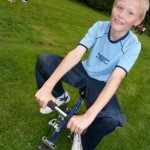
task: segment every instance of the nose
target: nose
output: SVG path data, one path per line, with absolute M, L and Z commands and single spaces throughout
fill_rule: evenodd
M 118 17 L 119 15 L 119 18 L 124 19 L 125 17 L 125 11 L 123 10 L 119 13 Z

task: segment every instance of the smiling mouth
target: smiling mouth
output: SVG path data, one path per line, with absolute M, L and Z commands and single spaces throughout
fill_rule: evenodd
M 117 24 L 119 25 L 123 25 L 123 23 L 117 19 L 114 19 Z

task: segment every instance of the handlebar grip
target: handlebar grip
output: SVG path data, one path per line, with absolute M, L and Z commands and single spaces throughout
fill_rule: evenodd
M 55 110 L 58 111 L 62 116 L 63 114 L 64 118 L 67 122 L 71 119 L 73 115 L 69 114 L 67 114 L 60 109 L 59 108 L 56 103 L 55 104 L 52 100 L 48 102 L 47 106 L 51 108 L 53 110 Z
M 47 106 L 51 108 L 53 110 L 55 110 L 55 106 L 56 108 L 57 106 L 56 102 L 55 104 L 52 100 L 48 102 Z
M 68 114 L 67 115 L 64 119 L 68 122 L 69 122 L 69 121 L 72 117 L 72 115 Z
M 64 120 L 69 121 L 70 120 L 71 116 L 69 116 L 57 106 L 57 104 L 52 101 L 49 101 L 47 105 L 49 107 L 53 110 L 55 110 L 59 113 L 65 118 L 67 118 Z

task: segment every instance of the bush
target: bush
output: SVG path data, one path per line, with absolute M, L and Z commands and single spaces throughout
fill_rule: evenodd
M 106 14 L 110 14 L 112 9 L 112 7 L 114 0 L 75 0 L 85 4 L 90 7 L 97 10 L 102 11 Z M 143 23 L 146 28 L 146 32 L 145 32 L 149 37 L 150 35 L 150 11 L 148 12 L 147 13 L 145 19 Z
M 97 10 L 101 11 L 110 12 L 112 7 L 112 5 L 114 1 L 115 0 L 76 0 L 83 3 Z

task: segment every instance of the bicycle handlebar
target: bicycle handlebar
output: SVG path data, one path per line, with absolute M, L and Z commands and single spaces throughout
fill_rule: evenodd
M 60 109 L 57 105 L 56 103 L 55 103 L 51 100 L 50 100 L 47 105 L 49 107 L 53 110 L 55 110 L 62 115 L 67 122 L 71 119 L 72 115 L 68 114 L 67 114 Z

